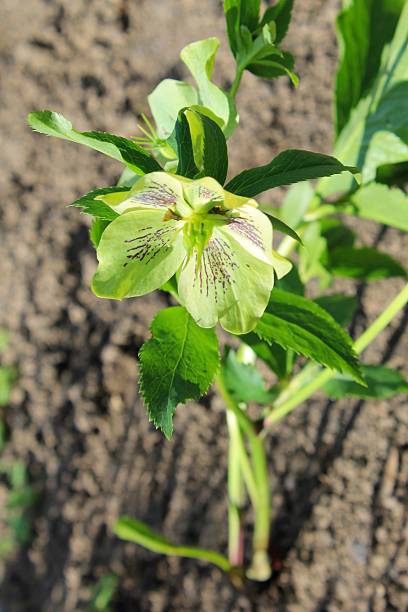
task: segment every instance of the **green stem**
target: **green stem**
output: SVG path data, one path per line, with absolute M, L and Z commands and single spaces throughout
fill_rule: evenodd
M 271 520 L 270 511 L 270 489 L 269 478 L 266 454 L 263 439 L 256 435 L 251 444 L 254 472 L 258 490 L 258 501 L 255 511 L 255 517 L 253 541 L 253 556 L 251 565 L 247 572 L 248 578 L 259 581 L 265 581 L 269 579 L 271 575 L 271 567 L 268 552 L 270 533 L 270 524 Z
M 175 545 L 168 541 L 162 536 L 156 533 L 152 530 L 144 523 L 128 517 L 121 517 L 114 526 L 114 533 L 120 538 L 127 541 L 133 542 L 156 553 L 171 556 L 181 556 L 205 561 L 213 564 L 217 566 L 225 572 L 231 572 L 232 568 L 230 563 L 226 557 L 218 552 L 193 546 Z
M 237 66 L 236 71 L 235 77 L 229 92 L 229 94 L 234 100 L 236 96 L 240 85 L 243 73 L 243 70 L 241 69 Z
M 396 297 L 383 312 L 356 341 L 354 345 L 355 351 L 359 354 L 386 328 L 391 321 L 405 306 L 408 302 L 408 282 Z
M 240 463 L 238 459 L 239 449 L 239 426 L 235 415 L 227 409 L 227 423 L 229 435 L 228 460 L 228 555 L 230 563 L 234 567 L 242 567 L 244 562 L 244 535 L 241 514 L 242 508 L 245 502 L 245 492 L 243 488 L 243 484 Z
M 238 406 L 226 389 L 221 374 L 216 376 L 216 384 L 220 394 L 226 404 L 227 410 L 235 416 L 240 428 L 247 436 L 251 448 L 254 480 L 257 492 L 254 507 L 255 517 L 253 543 L 254 549 L 253 560 L 247 574 L 250 579 L 262 581 L 267 580 L 271 574 L 271 570 L 268 552 L 270 529 L 270 499 L 269 480 L 264 442 L 257 434 L 251 420 Z
M 327 382 L 336 375 L 336 372 L 326 369 L 321 371 L 318 375 L 305 385 L 297 388 L 296 381 L 304 376 L 304 372 L 308 366 L 296 376 L 291 383 L 296 390 L 289 398 L 285 399 L 281 402 L 276 402 L 274 408 L 264 422 L 264 426 L 262 432 L 262 438 L 278 422 L 280 421 L 296 407 L 308 399 L 314 392 L 318 390 Z M 395 316 L 405 307 L 408 302 L 408 283 L 383 312 L 367 329 L 354 344 L 355 351 L 359 354 L 384 330 Z

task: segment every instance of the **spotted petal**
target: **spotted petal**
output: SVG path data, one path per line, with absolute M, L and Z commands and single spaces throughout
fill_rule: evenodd
M 136 209 L 167 209 L 171 206 L 173 210 L 178 210 L 179 214 L 188 214 L 192 211 L 185 203 L 183 197 L 183 186 L 182 182 L 173 176 L 163 172 L 152 172 L 140 178 L 135 184 L 130 192 L 123 192 L 107 194 L 98 197 L 120 214 L 126 211 Z
M 116 299 L 143 295 L 160 287 L 172 277 L 180 266 L 185 256 L 182 233 L 183 222 L 171 220 L 164 220 L 163 208 L 147 210 L 133 210 L 119 216 L 107 227 L 103 234 L 97 250 L 99 265 L 92 284 L 93 291 L 97 296 Z
M 179 276 L 178 290 L 182 301 L 197 323 L 203 327 L 213 327 L 219 320 L 224 329 L 232 333 L 239 334 L 247 333 L 253 329 L 266 308 L 274 282 L 274 271 L 271 257 L 272 229 L 270 222 L 261 212 L 249 206 L 240 208 L 240 216 L 234 216 L 226 225 L 215 227 L 212 236 L 203 252 L 200 263 L 196 252 L 185 262 Z

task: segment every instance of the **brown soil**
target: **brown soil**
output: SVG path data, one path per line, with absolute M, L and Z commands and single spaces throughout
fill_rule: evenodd
M 111 570 L 120 576 L 120 586 L 113 608 L 121 612 L 178 610 L 229 611 L 378 611 L 407 609 L 406 481 L 408 473 L 408 415 L 403 397 L 377 402 L 328 402 L 321 398 L 309 402 L 275 430 L 269 441 L 270 469 L 274 502 L 273 549 L 276 565 L 283 564 L 270 583 L 237 591 L 218 569 L 188 560 L 166 559 L 114 538 L 111 529 L 117 515 L 124 512 L 144 520 L 173 540 L 226 550 L 225 518 L 226 434 L 222 404 L 215 398 L 178 409 L 173 440 L 168 442 L 149 425 L 137 389 L 137 351 L 148 334 L 149 321 L 167 299 L 159 294 L 116 304 L 96 299 L 88 289 L 96 258 L 88 240 L 86 219 L 64 205 L 94 187 L 115 184 L 119 166 L 94 152 L 31 133 L 24 123 L 28 110 L 50 107 L 68 116 L 79 129 L 104 129 L 125 135 L 134 133 L 137 114 L 146 110 L 145 97 L 162 77 L 186 75 L 177 53 L 185 43 L 213 34 L 223 39 L 216 73 L 223 84 L 231 80 L 232 66 L 225 43 L 220 1 L 71 0 L 2 0 L 0 14 L 1 103 L 0 107 L 1 271 L 1 325 L 12 332 L 7 361 L 18 364 L 20 376 L 7 417 L 11 435 L 5 458 L 25 460 L 42 495 L 34 517 L 34 540 L 14 555 L 3 569 L 0 605 L 1 612 L 71 612 L 84 609 L 97 578 Z M 246 75 L 239 99 L 241 126 L 231 142 L 231 171 L 266 161 L 279 150 L 291 146 L 331 151 L 331 91 L 336 55 L 333 25 L 336 0 L 311 0 L 298 4 L 287 45 L 297 54 L 302 85 L 295 92 L 284 79 L 271 85 Z M 374 364 L 388 360 L 396 367 L 406 366 L 407 314 L 397 319 L 366 355 Z M 357 288 L 363 304 L 354 331 L 376 317 L 402 284 L 390 281 Z M 371 223 L 360 224 L 365 243 L 376 242 L 408 263 L 407 239 L 394 229 L 380 232 Z

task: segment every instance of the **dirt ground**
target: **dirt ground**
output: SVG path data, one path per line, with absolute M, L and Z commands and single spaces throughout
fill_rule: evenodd
M 360 611 L 406 610 L 408 606 L 406 483 L 408 472 L 408 415 L 405 397 L 373 402 L 311 400 L 274 431 L 269 441 L 270 469 L 274 505 L 273 556 L 284 565 L 269 583 L 236 590 L 218 569 L 188 560 L 167 559 L 118 540 L 110 530 L 120 512 L 140 517 L 175 541 L 226 550 L 226 433 L 223 408 L 216 397 L 178 409 L 173 440 L 168 442 L 150 426 L 137 391 L 137 351 L 147 336 L 149 323 L 166 298 L 158 294 L 116 304 L 96 299 L 88 288 L 96 260 L 88 239 L 86 218 L 64 206 L 94 187 L 115 184 L 119 165 L 81 147 L 35 135 L 26 127 L 25 116 L 29 110 L 45 108 L 61 111 L 80 129 L 104 129 L 125 135 L 133 134 L 138 113 L 146 110 L 146 96 L 163 76 L 185 77 L 177 52 L 188 42 L 211 35 L 219 35 L 223 44 L 217 64 L 218 81 L 224 85 L 231 81 L 232 65 L 225 42 L 221 1 L 161 0 L 156 2 L 107 0 L 0 0 L 0 134 L 1 243 L 0 325 L 12 333 L 7 361 L 18 365 L 20 375 L 6 419 L 12 436 L 5 457 L 26 461 L 33 482 L 41 491 L 41 501 L 35 511 L 33 540 L 2 567 L 0 612 L 72 612 L 85 609 L 96 579 L 107 572 L 117 572 L 121 583 L 112 609 L 119 611 Z M 271 85 L 246 75 L 239 98 L 241 125 L 231 142 L 231 172 L 266 161 L 283 148 L 300 147 L 329 152 L 331 145 L 331 91 L 337 51 L 332 27 L 338 3 L 333 0 L 298 2 L 287 45 L 297 56 L 301 82 L 297 92 L 283 79 Z M 367 360 L 407 369 L 407 312 L 367 351 Z M 402 284 L 393 281 L 357 287 L 362 305 L 353 333 L 377 316 Z M 408 241 L 396 230 L 379 231 L 371 223 L 360 224 L 364 242 L 376 243 L 408 264 Z

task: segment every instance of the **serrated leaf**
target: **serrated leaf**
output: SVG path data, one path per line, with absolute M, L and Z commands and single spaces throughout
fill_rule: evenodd
M 201 112 L 192 108 L 182 109 L 179 115 L 175 131 L 179 160 L 177 174 L 191 178 L 202 176 L 215 178 L 222 185 L 225 181 L 228 168 L 228 155 L 225 137 L 220 127 L 212 119 Z
M 196 90 L 191 86 L 185 82 L 172 79 L 163 79 L 148 97 L 148 102 L 157 127 L 157 131 L 159 138 L 165 139 L 169 137 L 173 130 L 180 110 L 193 105 L 198 104 L 198 95 Z
M 245 402 L 243 403 L 255 402 L 262 404 L 270 403 L 276 395 L 276 391 L 266 389 L 265 382 L 255 365 L 240 362 L 237 358 L 237 354 L 233 349 L 228 349 L 222 363 L 222 375 L 225 386 L 229 394 L 238 402 Z
M 362 365 L 361 369 L 367 386 L 363 387 L 347 377 L 343 376 L 336 376 L 324 385 L 324 390 L 332 399 L 340 399 L 344 397 L 379 398 L 383 399 L 391 397 L 397 393 L 408 393 L 408 381 L 396 370 L 382 366 Z
M 331 295 L 321 296 L 313 301 L 325 310 L 343 327 L 350 323 L 358 305 L 356 297 L 352 296 L 348 296 L 341 294 L 333 294 Z
M 42 111 L 33 112 L 28 115 L 28 122 L 32 129 L 38 132 L 87 146 L 123 163 L 137 174 L 144 174 L 162 169 L 155 159 L 144 149 L 128 139 L 104 132 L 80 132 L 74 129 L 71 122 L 60 114 L 47 110 Z
M 408 232 L 408 197 L 401 189 L 395 188 L 390 188 L 384 184 L 372 183 L 356 191 L 350 198 L 350 203 L 351 207 L 346 206 L 346 211 L 361 217 L 373 220 Z
M 285 37 L 289 27 L 294 0 L 278 0 L 278 2 L 272 6 L 267 8 L 262 18 L 261 25 L 267 24 L 273 20 L 276 25 L 276 43 L 279 43 Z
M 332 275 L 359 279 L 368 281 L 394 277 L 406 277 L 406 272 L 400 263 L 387 254 L 370 247 L 356 248 L 346 248 L 338 248 L 330 252 L 327 266 Z
M 289 52 L 283 51 L 281 55 L 279 56 L 275 54 L 267 55 L 260 59 L 256 59 L 255 61 L 248 65 L 248 70 L 257 76 L 268 79 L 278 78 L 280 76 L 288 76 L 296 88 L 299 82 L 299 76 L 294 72 L 295 60 L 294 56 Z
M 220 361 L 217 338 L 214 329 L 205 329 L 198 326 L 183 307 L 172 307 L 161 311 L 154 319 L 151 326 L 152 338 L 145 342 L 140 351 L 141 372 L 140 381 L 140 389 L 148 411 L 150 420 L 170 439 L 173 431 L 172 417 L 178 404 L 183 403 L 189 399 L 198 399 L 206 392 L 217 370 Z
M 275 286 L 279 289 L 302 296 L 304 296 L 305 290 L 304 284 L 303 284 L 296 266 L 293 266 L 290 272 L 281 278 L 276 281 Z
M 255 328 L 254 332 L 262 339 L 270 343 L 275 342 L 284 348 L 290 349 L 334 370 L 350 374 L 355 381 L 365 384 L 361 374 L 357 357 L 353 349 L 351 339 L 327 312 L 312 301 L 302 297 L 278 289 L 274 289 L 267 309 Z
M 114 220 L 119 214 L 111 207 L 101 200 L 96 199 L 98 196 L 110 193 L 125 192 L 130 190 L 126 187 L 114 187 L 101 188 L 91 191 L 73 202 L 71 205 L 82 209 L 82 212 L 104 220 Z
M 291 371 L 295 362 L 296 356 L 291 350 L 286 350 L 276 343 L 269 344 L 265 341 L 261 340 L 255 333 L 252 332 L 241 337 L 243 342 L 252 348 L 258 358 L 262 360 L 277 376 L 280 380 L 286 377 Z
M 311 179 L 327 176 L 346 171 L 356 172 L 356 168 L 345 166 L 333 157 L 303 150 L 290 149 L 281 153 L 268 164 L 255 168 L 245 170 L 231 180 L 225 188 L 229 192 L 248 197 L 253 197 L 271 188 L 290 184 Z
M 384 46 L 392 39 L 405 0 L 352 0 L 341 12 L 337 19 L 337 24 L 340 47 L 340 59 L 336 82 L 336 105 L 337 133 L 339 133 L 349 119 L 351 109 L 355 107 L 360 99 L 368 93 L 378 72 Z

